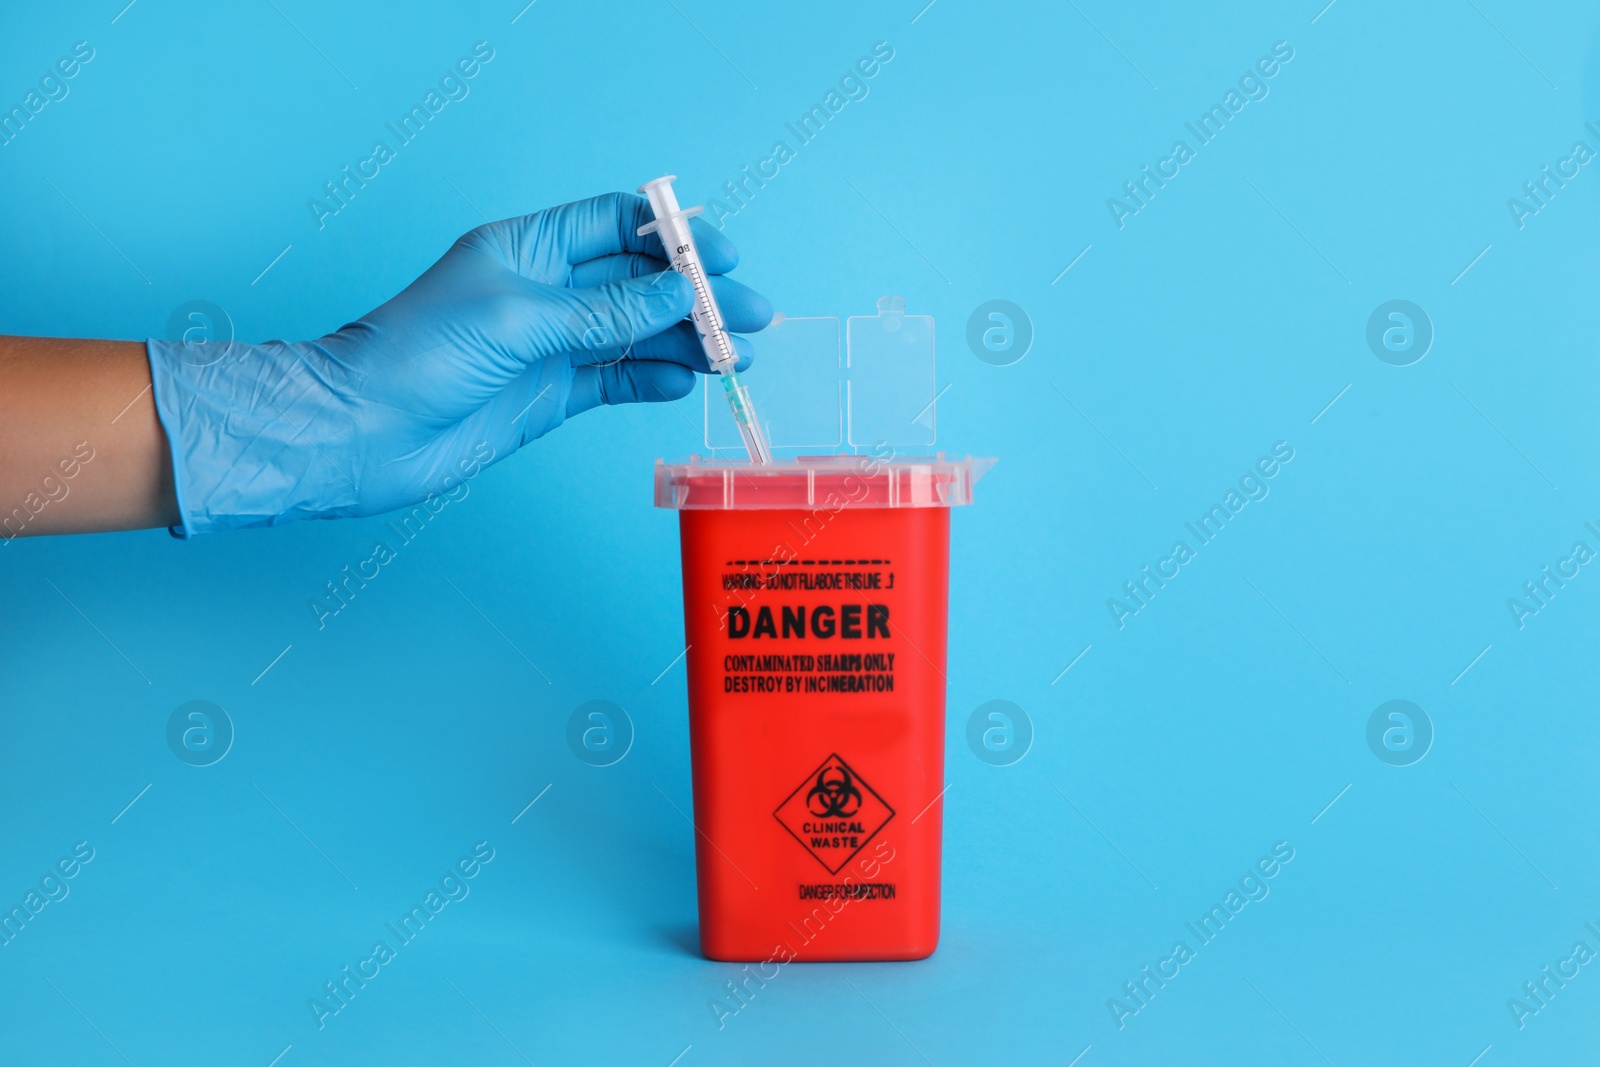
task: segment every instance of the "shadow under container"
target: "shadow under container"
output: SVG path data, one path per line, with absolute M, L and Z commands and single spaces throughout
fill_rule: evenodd
M 896 457 L 892 454 L 787 459 L 766 465 L 700 459 L 655 467 L 655 504 L 679 511 L 682 560 L 701 950 L 710 959 L 739 962 L 910 960 L 930 956 L 939 936 L 950 507 L 971 503 L 973 486 L 993 460 Z

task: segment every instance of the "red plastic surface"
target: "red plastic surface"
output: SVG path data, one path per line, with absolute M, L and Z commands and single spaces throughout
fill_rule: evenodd
M 681 524 L 701 945 L 712 960 L 763 962 L 918 959 L 933 953 L 939 936 L 949 511 L 943 507 L 902 508 L 849 505 L 825 484 L 816 498 L 829 502 L 807 510 L 683 510 Z

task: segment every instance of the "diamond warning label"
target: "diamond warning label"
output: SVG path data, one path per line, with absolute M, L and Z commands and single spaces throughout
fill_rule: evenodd
M 893 818 L 894 810 L 835 752 L 806 777 L 773 813 L 775 817 L 831 874 L 835 874 Z

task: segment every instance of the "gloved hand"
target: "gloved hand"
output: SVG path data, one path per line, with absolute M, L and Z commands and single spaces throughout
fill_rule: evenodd
M 644 197 L 611 194 L 478 228 L 467 234 L 402 293 L 366 316 L 317 341 L 292 343 L 148 342 L 156 407 L 171 446 L 183 536 L 226 529 L 278 525 L 299 519 L 371 515 L 418 503 L 598 404 L 680 399 L 709 367 L 689 321 L 693 290 L 685 278 L 668 270 L 658 236 L 635 234 L 653 216 Z M 735 267 L 738 253 L 726 238 L 696 217 L 693 232 L 730 331 L 760 331 L 772 318 L 771 304 L 755 291 L 721 275 Z M 737 337 L 741 371 L 751 361 L 749 343 Z

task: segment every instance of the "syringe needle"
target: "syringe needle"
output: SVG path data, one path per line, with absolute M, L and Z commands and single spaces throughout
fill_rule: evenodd
M 759 464 L 771 464 L 772 456 L 765 435 L 755 415 L 747 390 L 743 385 L 736 372 L 730 371 L 722 377 L 724 390 L 728 398 L 731 409 L 745 445 L 753 461 Z

